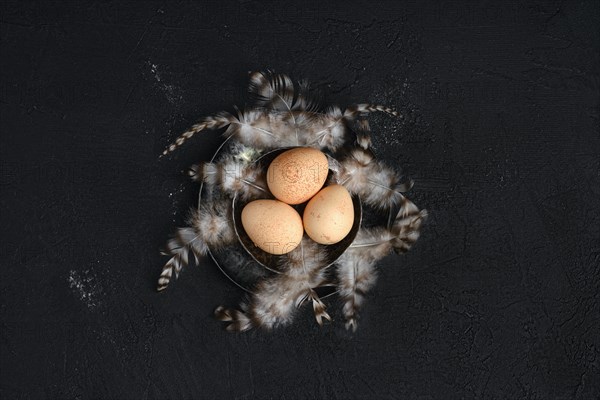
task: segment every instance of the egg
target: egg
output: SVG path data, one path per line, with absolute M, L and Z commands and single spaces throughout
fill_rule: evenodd
M 277 200 L 263 199 L 250 202 L 243 208 L 241 215 L 241 221 L 244 229 L 249 237 L 257 247 L 268 253 L 278 255 L 284 254 L 289 252 L 296 248 L 302 240 L 303 232 L 303 225 L 302 220 L 298 212 L 289 205 Z
M 354 221 L 354 208 L 352 198 L 346 188 L 340 185 L 330 185 L 319 191 L 307 204 L 303 214 L 303 222 L 304 228 L 308 236 L 317 243 L 329 245 L 340 241 L 351 231 Z
M 306 147 L 301 147 L 288 150 L 277 156 L 270 164 L 267 171 L 267 184 L 269 189 L 275 198 L 289 204 L 295 205 L 305 202 L 315 195 L 322 187 L 327 177 L 329 170 L 328 160 L 325 154 L 318 149 Z

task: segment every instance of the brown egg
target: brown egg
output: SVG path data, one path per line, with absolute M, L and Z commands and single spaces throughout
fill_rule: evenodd
M 354 221 L 354 208 L 352 199 L 346 188 L 340 185 L 331 185 L 324 188 L 315 195 L 307 204 L 303 216 L 303 220 L 304 228 L 308 236 L 317 243 L 324 244 L 333 244 L 342 240 L 351 231 Z
M 267 173 L 267 183 L 270 191 L 276 198 L 288 204 L 299 204 L 308 200 L 318 192 L 322 187 L 327 177 L 329 169 L 328 160 L 325 154 L 318 149 L 306 147 L 301 147 L 288 150 L 277 156 L 270 164 Z
M 287 204 L 277 200 L 256 200 L 247 204 L 243 209 L 241 215 L 242 226 L 254 244 L 267 253 L 279 255 L 287 253 L 291 251 L 297 247 L 302 239 L 303 233 L 303 225 L 302 220 L 297 211 Z

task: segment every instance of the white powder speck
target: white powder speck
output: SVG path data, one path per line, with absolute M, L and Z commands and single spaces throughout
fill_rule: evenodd
M 395 118 L 379 113 L 372 114 L 369 118 L 371 124 L 373 145 L 375 150 L 387 148 L 401 145 L 408 137 L 407 126 L 410 115 L 416 112 L 415 108 L 408 103 L 407 94 L 411 87 L 411 85 L 407 78 L 400 79 L 392 76 L 386 84 L 376 85 L 368 98 L 370 102 L 387 106 L 399 112 L 403 116 L 400 118 Z
M 174 217 L 179 214 L 180 214 L 181 210 L 181 202 L 182 200 L 180 195 L 184 192 L 186 188 L 184 184 L 180 184 L 178 188 L 174 191 L 169 192 L 168 197 L 173 200 L 172 201 L 172 209 L 171 207 L 172 216 Z
M 69 274 L 68 281 L 70 287 L 74 293 L 89 309 L 93 309 L 102 304 L 100 300 L 103 292 L 101 286 L 94 275 L 89 271 L 85 271 L 79 272 L 72 269 Z
M 158 66 L 155 64 L 151 64 L 151 72 L 152 72 L 154 76 L 158 83 L 159 81 L 160 83 L 161 79 L 157 69 Z
M 159 71 L 159 65 L 148 62 L 150 66 L 151 72 L 155 79 L 158 87 L 163 93 L 169 102 L 175 105 L 184 98 L 181 94 L 181 90 L 176 86 L 164 83 L 163 79 Z

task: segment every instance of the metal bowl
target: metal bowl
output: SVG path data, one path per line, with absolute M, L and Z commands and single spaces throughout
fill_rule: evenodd
M 280 272 L 281 265 L 284 265 L 288 255 L 274 255 L 264 251 L 255 245 L 244 230 L 241 220 L 241 213 L 245 205 L 252 200 L 248 201 L 243 201 L 237 196 L 235 196 L 232 205 L 232 213 L 235 232 L 240 243 L 251 258 L 268 270 L 276 273 Z M 361 223 L 362 215 L 362 207 L 360 199 L 356 196 L 352 196 L 354 211 L 354 218 L 353 225 L 349 233 L 339 242 L 329 245 L 319 245 L 324 251 L 323 267 L 333 264 L 344 252 L 348 248 L 355 238 Z M 258 163 L 266 170 L 271 162 L 280 154 L 294 147 L 280 148 L 267 153 L 258 158 L 254 163 Z M 302 216 L 307 202 L 300 204 L 291 206 Z M 269 192 L 264 198 L 274 198 Z M 329 174 L 333 173 L 330 169 Z
M 232 203 L 232 215 L 234 228 L 238 241 L 228 246 L 219 249 L 209 248 L 208 253 L 224 276 L 243 290 L 252 293 L 254 286 L 261 280 L 278 273 L 281 265 L 285 260 L 286 255 L 277 256 L 269 254 L 256 247 L 247 235 L 241 223 L 241 212 L 246 203 L 235 196 Z M 327 256 L 323 259 L 323 267 L 330 265 L 338 259 L 353 241 L 362 222 L 363 210 L 359 197 L 352 196 L 355 215 L 353 226 L 349 234 L 341 241 L 332 245 L 317 245 L 325 247 Z M 202 184 L 200 190 L 198 204 L 202 204 L 203 200 L 218 201 L 232 201 L 226 195 Z M 266 170 L 271 161 L 278 155 L 290 148 L 281 148 L 265 154 L 255 161 L 261 163 Z M 228 151 L 230 143 L 226 140 L 219 147 L 210 161 L 217 163 L 222 154 Z M 301 214 L 306 204 L 302 204 L 295 207 Z M 323 298 L 331 293 L 325 292 L 319 295 Z M 268 192 L 267 197 L 274 198 Z

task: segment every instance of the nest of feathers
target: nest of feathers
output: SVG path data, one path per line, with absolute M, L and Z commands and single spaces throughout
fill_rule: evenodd
M 254 328 L 271 329 L 290 324 L 299 308 L 308 303 L 312 304 L 316 322 L 320 325 L 331 318 L 327 311 L 326 303 L 330 296 L 341 300 L 346 329 L 356 330 L 358 314 L 368 292 L 376 284 L 378 260 L 393 252 L 405 254 L 417 240 L 427 214 L 407 198 L 405 193 L 412 188 L 413 182 L 404 178 L 397 167 L 387 165 L 376 158 L 371 148 L 371 134 L 367 117 L 373 112 L 381 112 L 396 118 L 401 116 L 395 111 L 381 105 L 357 104 L 343 110 L 336 106 L 324 107 L 306 82 L 295 83 L 286 75 L 267 72 L 250 73 L 249 91 L 254 104 L 233 114 L 224 112 L 202 119 L 181 135 L 162 153 L 167 156 L 198 133 L 207 130 L 223 130 L 224 142 L 212 161 L 192 166 L 189 170 L 190 178 L 202 184 L 198 208 L 192 211 L 186 227 L 178 228 L 162 253 L 170 256 L 159 277 L 157 291 L 164 291 L 191 261 L 190 254 L 196 264 L 201 257 L 210 255 L 225 274 L 248 293 L 237 308 L 217 307 L 215 313 L 216 319 L 226 322 L 229 331 L 244 331 Z M 328 258 L 326 246 L 319 245 L 305 236 L 297 248 L 277 259 L 275 268 L 266 268 L 241 250 L 233 215 L 233 199 L 251 200 L 270 197 L 265 182 L 265 167 L 257 160 L 268 151 L 297 146 L 318 148 L 328 156 L 330 171 L 327 182 L 344 186 L 350 194 L 359 198 L 363 208 L 363 218 L 353 240 L 335 260 Z

